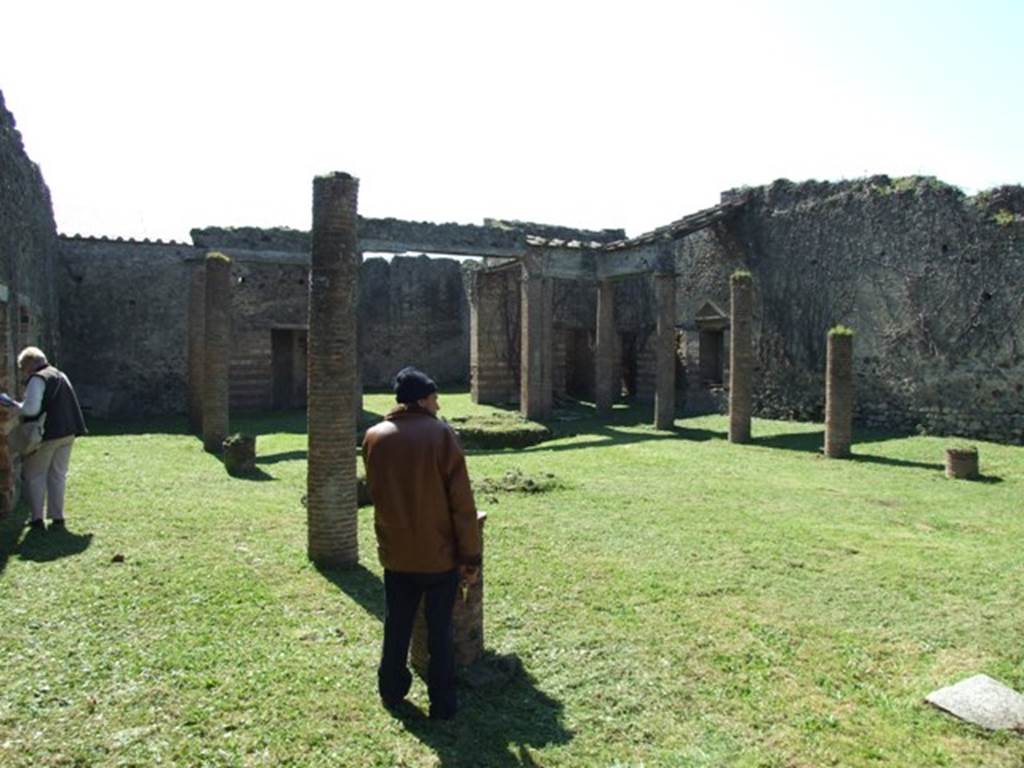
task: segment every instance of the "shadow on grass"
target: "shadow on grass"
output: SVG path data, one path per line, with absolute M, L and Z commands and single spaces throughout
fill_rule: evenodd
M 909 433 L 871 430 L 855 431 L 852 446 L 852 453 L 847 460 L 860 463 L 865 463 L 896 467 L 943 471 L 945 465 L 940 462 L 924 462 L 869 454 L 857 453 L 857 446 L 906 438 Z M 751 440 L 751 445 L 786 450 L 822 454 L 824 442 L 824 430 L 806 432 L 798 432 L 756 437 Z M 1001 483 L 1001 478 L 994 477 L 990 479 L 979 479 L 980 482 Z
M 437 754 L 441 768 L 458 768 L 462 766 L 489 766 L 495 768 L 522 768 L 542 765 L 530 752 L 546 746 L 569 743 L 574 734 L 563 725 L 563 704 L 538 689 L 536 680 L 524 670 L 516 657 L 508 657 L 520 670 L 509 682 L 478 688 L 460 688 L 458 713 L 453 721 L 439 722 L 429 720 L 425 714 L 410 704 L 404 705 L 394 713 L 407 730 Z
M 549 441 L 517 450 L 517 453 L 535 453 L 573 451 L 589 448 L 608 447 L 643 442 L 680 439 L 695 442 L 726 439 L 727 432 L 680 426 L 674 426 L 671 430 L 642 432 L 626 432 L 615 429 L 614 426 L 632 426 L 628 424 L 619 424 L 613 425 L 589 422 L 578 424 L 578 428 L 574 430 L 558 429 L 552 428 L 555 433 L 551 440 L 579 436 L 585 436 L 590 439 L 569 444 L 551 445 Z M 488 455 L 506 452 L 510 449 L 491 449 L 487 450 L 466 450 L 473 455 Z
M 335 569 L 316 566 L 319 573 L 362 607 L 365 611 L 383 623 L 385 610 L 383 584 L 377 576 L 362 565 L 358 564 L 352 567 Z
M 248 471 L 234 474 L 228 473 L 233 479 L 252 482 L 260 482 L 275 481 L 278 479 L 257 466 Z M 256 464 L 260 463 L 257 459 Z
M 497 663 L 517 671 L 503 682 L 474 688 L 459 686 L 459 711 L 455 719 L 449 722 L 430 721 L 424 712 L 406 701 L 393 712 L 408 731 L 436 753 L 443 768 L 456 768 L 460 766 L 487 766 L 515 768 L 539 765 L 530 754 L 530 749 L 552 744 L 564 744 L 574 735 L 565 728 L 562 719 L 563 705 L 540 690 L 516 657 L 499 658 L 485 653 L 484 663 Z M 383 624 L 385 608 L 383 583 L 380 578 L 361 564 L 345 569 L 317 568 L 318 572 Z
M 911 468 L 924 469 L 936 471 L 944 471 L 944 465 L 940 463 L 933 463 L 899 459 L 889 457 L 852 453 L 848 460 L 860 463 L 879 464 L 877 465 Z
M 281 462 L 297 460 L 306 460 L 309 452 L 305 449 L 301 449 L 263 456 L 257 455 L 256 460 L 256 464 L 273 464 Z
M 27 514 L 20 507 L 0 521 L 0 576 L 4 571 L 10 558 L 15 555 L 24 560 L 36 562 L 47 562 L 83 553 L 91 544 L 93 534 L 76 534 L 67 529 L 52 529 L 45 531 L 38 529 L 25 528 L 24 523 Z

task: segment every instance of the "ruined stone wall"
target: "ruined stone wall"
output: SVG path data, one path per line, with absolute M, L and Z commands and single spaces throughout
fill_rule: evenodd
M 122 418 L 185 412 L 187 396 L 187 339 L 191 266 L 206 250 L 188 245 L 71 237 L 61 237 L 57 287 L 62 307 L 63 364 L 75 383 L 85 407 L 94 415 Z M 361 364 L 365 387 L 387 387 L 399 366 L 410 364 L 421 366 L 444 385 L 468 383 L 468 307 L 460 264 L 455 260 L 397 257 L 391 260 L 367 259 L 360 272 L 360 308 Z M 232 262 L 232 335 L 230 369 L 230 402 L 232 409 L 268 409 L 282 403 L 280 390 L 275 393 L 275 347 L 290 331 L 303 349 L 293 349 L 294 386 L 304 388 L 305 346 L 308 294 L 308 265 L 292 261 L 234 258 Z M 284 401 L 284 407 L 301 407 L 305 400 L 297 395 Z
M 414 365 L 429 373 L 440 384 L 467 384 L 469 374 L 469 310 L 467 292 L 460 263 L 454 259 L 398 256 L 388 261 L 378 257 L 364 260 L 360 273 L 359 327 L 362 374 L 364 387 L 387 387 L 400 367 Z
M 727 274 L 743 260 L 755 276 L 755 409 L 760 415 L 820 420 L 823 414 L 826 331 L 838 322 L 854 328 L 855 419 L 862 424 L 945 433 L 1024 443 L 1024 273 L 1024 189 L 1002 188 L 967 199 L 959 190 L 927 178 L 890 179 L 884 176 L 850 182 L 793 184 L 785 181 L 747 192 L 752 198 L 725 238 L 706 233 L 689 238 L 681 252 L 693 262 L 692 274 L 709 276 L 723 294 L 728 288 Z
M 54 284 L 57 238 L 49 191 L 37 166 L 26 154 L 21 136 L 0 92 L 0 390 L 20 396 L 22 392 L 16 365 L 16 354 L 25 345 L 40 345 L 54 364 L 64 367 L 57 330 L 58 306 Z M 21 459 L 8 452 L 6 442 L 0 439 L 0 516 L 11 510 L 17 498 Z M 4 427 L 12 414 L 1 408 L 0 422 Z
M 190 275 L 186 261 L 199 255 L 189 244 L 110 240 L 98 238 L 61 237 L 57 288 L 61 305 L 62 366 L 70 376 L 87 413 L 98 416 L 143 416 L 184 412 L 186 393 L 187 318 Z
M 38 167 L 27 155 L 13 116 L 6 108 L 2 92 L 0 92 L 0 306 L 0 311 L 5 315 L 7 332 L 1 343 L 0 372 L 11 376 L 14 356 L 21 346 L 37 344 L 59 365 L 61 361 L 57 328 L 58 306 L 54 282 L 57 247 L 57 236 L 49 191 Z

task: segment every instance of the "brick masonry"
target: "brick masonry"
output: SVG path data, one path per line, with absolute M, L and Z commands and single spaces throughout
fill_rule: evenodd
M 219 455 L 222 451 L 222 444 L 228 434 L 229 424 L 229 360 L 231 352 L 231 261 L 222 254 L 215 252 L 207 255 L 205 262 L 203 327 L 202 420 L 202 434 L 204 449 Z
M 853 357 L 853 335 L 829 332 L 827 340 L 827 350 L 824 454 L 831 458 L 843 458 L 850 455 L 852 440 L 852 423 L 854 396 Z
M 454 604 L 452 618 L 456 665 L 460 667 L 467 667 L 482 658 L 484 651 L 484 569 L 481 565 L 478 581 L 468 588 L 463 599 L 461 585 Z M 421 601 L 415 621 L 410 651 L 410 655 L 413 668 L 422 678 L 426 680 L 429 661 L 428 638 L 424 609 Z M 478 515 L 482 546 L 486 514 L 481 512 Z
M 655 362 L 655 405 L 654 424 L 656 429 L 667 430 L 672 428 L 675 418 L 675 397 L 676 393 L 675 380 L 676 353 L 675 314 L 675 276 L 670 273 L 655 275 L 655 290 L 657 313 L 657 327 L 654 352 Z
M 495 270 L 474 269 L 469 274 L 471 283 L 470 298 L 470 372 L 472 402 L 490 404 L 516 403 L 519 399 L 519 381 L 520 293 L 518 264 L 511 267 Z
M 359 262 L 356 227 L 358 180 L 348 174 L 337 173 L 314 179 L 312 261 L 309 288 L 309 342 L 307 508 L 309 558 L 322 567 L 337 567 L 358 563 L 356 459 L 356 317 Z
M 596 333 L 594 357 L 594 378 L 595 406 L 598 414 L 605 415 L 609 413 L 618 394 L 616 390 L 615 364 L 618 351 L 617 339 L 615 329 L 614 304 L 614 284 L 609 281 L 601 281 L 597 287 Z
M 542 276 L 533 270 L 528 256 L 522 268 L 521 294 L 522 300 L 521 308 L 520 411 L 528 419 L 542 420 L 550 416 L 553 394 L 553 359 L 552 355 L 553 333 L 552 312 L 553 287 L 551 279 Z
M 748 273 L 735 273 L 730 280 L 731 292 L 729 423 L 729 441 L 736 443 L 748 443 L 751 438 L 751 427 L 753 380 L 752 315 L 752 281 Z

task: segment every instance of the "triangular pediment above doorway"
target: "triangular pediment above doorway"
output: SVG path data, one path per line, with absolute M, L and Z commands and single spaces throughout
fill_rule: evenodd
M 706 301 L 700 305 L 695 317 L 698 321 L 719 320 L 728 320 L 728 315 L 712 301 Z

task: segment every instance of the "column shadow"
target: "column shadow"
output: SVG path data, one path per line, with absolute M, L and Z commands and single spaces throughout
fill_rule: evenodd
M 531 756 L 531 750 L 554 744 L 565 744 L 575 736 L 563 723 L 563 704 L 539 689 L 536 682 L 516 656 L 501 656 L 488 652 L 478 664 L 500 670 L 495 682 L 477 687 L 459 686 L 459 711 L 454 720 L 445 722 L 431 721 L 424 712 L 407 701 L 391 712 L 410 733 L 435 752 L 442 768 L 453 768 L 485 766 L 495 768 L 518 768 L 541 765 Z M 379 621 L 383 622 L 385 607 L 383 581 L 361 564 L 345 569 L 318 568 L 319 573 Z
M 369 614 L 383 623 L 385 610 L 383 581 L 360 563 L 349 568 L 337 569 L 332 569 L 316 566 L 319 573 L 353 600 Z

